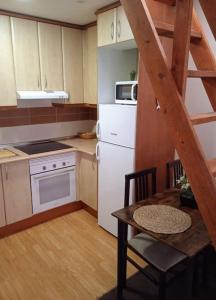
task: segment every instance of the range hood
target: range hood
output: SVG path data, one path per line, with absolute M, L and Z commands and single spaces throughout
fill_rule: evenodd
M 69 98 L 69 94 L 64 91 L 17 91 L 17 98 L 22 100 L 39 99 L 67 99 Z

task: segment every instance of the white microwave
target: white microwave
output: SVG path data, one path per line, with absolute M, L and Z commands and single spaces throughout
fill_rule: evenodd
M 136 81 L 122 81 L 120 82 L 116 82 L 115 87 L 115 103 L 122 104 L 131 104 L 135 105 L 137 104 L 137 100 L 138 82 Z

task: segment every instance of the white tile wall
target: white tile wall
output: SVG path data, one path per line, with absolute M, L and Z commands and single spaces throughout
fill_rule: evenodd
M 77 132 L 91 131 L 95 125 L 95 121 L 89 120 L 84 121 L 77 121 L 57 123 L 42 124 L 23 126 L 8 127 L 0 128 L 0 145 L 18 143 L 46 139 L 63 137 L 68 136 L 72 136 L 77 134 Z

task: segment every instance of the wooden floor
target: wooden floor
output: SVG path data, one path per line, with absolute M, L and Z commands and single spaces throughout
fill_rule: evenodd
M 0 240 L 0 299 L 7 300 L 68 300 L 87 300 L 96 299 L 116 285 L 116 247 L 117 243 L 116 239 L 98 226 L 95 218 L 90 215 L 85 211 L 81 210 L 48 222 Z M 130 267 L 128 271 L 129 275 L 136 271 Z

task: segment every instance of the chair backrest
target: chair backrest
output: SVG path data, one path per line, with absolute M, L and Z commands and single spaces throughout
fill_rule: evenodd
M 166 188 L 176 187 L 177 186 L 177 182 L 175 182 L 181 178 L 184 174 L 184 170 L 180 160 L 178 159 L 176 160 L 175 160 L 167 162 L 166 167 Z
M 132 183 L 134 183 L 134 190 L 135 202 L 137 202 L 146 198 L 147 198 L 156 193 L 156 168 L 149 168 L 151 169 L 146 169 L 141 171 L 125 175 L 125 192 L 124 207 L 125 207 L 129 206 L 130 192 L 130 188 Z

